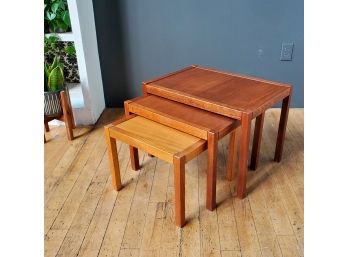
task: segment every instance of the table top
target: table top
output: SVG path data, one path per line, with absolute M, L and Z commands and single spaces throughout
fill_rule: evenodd
M 199 153 L 194 151 L 198 149 L 201 153 L 206 147 L 205 145 L 206 141 L 175 129 L 150 120 L 140 116 L 136 116 L 120 123 L 115 126 L 109 127 L 110 133 L 112 136 L 117 135 L 116 139 L 118 139 L 128 144 L 135 146 L 160 158 L 171 163 L 173 162 L 173 156 L 176 154 L 181 154 L 185 152 L 189 154 L 187 161 Z
M 148 95 L 129 100 L 128 103 L 129 112 L 137 114 L 183 131 L 187 133 L 192 132 L 196 136 L 207 139 L 207 131 L 213 131 L 219 133 L 219 136 L 223 136 L 240 125 L 240 121 L 224 116 L 198 108 L 193 107 L 189 105 L 184 104 L 154 95 Z
M 143 83 L 144 89 L 147 93 L 156 95 L 203 109 L 233 118 L 240 119 L 243 113 L 249 113 L 252 118 L 269 108 L 287 96 L 291 94 L 291 86 L 287 84 L 270 81 L 233 73 L 220 71 L 195 65 L 186 68 Z

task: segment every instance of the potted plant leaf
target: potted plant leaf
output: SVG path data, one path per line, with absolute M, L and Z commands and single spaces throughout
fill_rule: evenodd
M 44 25 L 45 33 L 53 32 L 56 33 L 68 32 L 71 31 L 71 25 L 69 12 L 68 7 L 67 0 L 45 0 L 44 3 Z
M 72 45 L 64 47 L 64 50 L 62 45 L 59 45 L 59 37 L 54 34 L 48 36 L 44 36 L 44 55 L 45 59 L 44 64 L 44 96 L 45 110 L 44 114 L 51 117 L 53 116 L 57 116 L 62 113 L 62 110 L 60 100 L 60 93 L 65 87 L 65 83 L 64 62 L 60 62 L 60 55 L 64 56 L 64 54 L 69 57 L 76 58 L 76 51 L 74 46 Z M 68 90 L 66 93 L 68 94 Z
M 60 93 L 64 88 L 65 84 L 64 77 L 63 66 L 60 62 L 58 56 L 55 56 L 53 61 L 50 65 L 46 60 L 44 66 L 44 115 L 50 117 L 55 116 L 59 116 L 62 112 L 61 102 L 60 97 Z

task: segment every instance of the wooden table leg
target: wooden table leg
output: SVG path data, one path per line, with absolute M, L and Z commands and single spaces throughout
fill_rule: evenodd
M 45 130 L 47 132 L 49 132 L 50 128 L 49 127 L 48 122 L 44 122 Z
M 218 133 L 215 133 L 210 131 L 209 133 L 208 131 L 208 157 L 207 178 L 207 182 L 206 203 L 206 208 L 210 210 L 214 210 L 216 206 L 216 177 L 217 165 L 218 143 Z
M 112 179 L 113 188 L 117 190 L 117 191 L 121 190 L 122 186 L 120 174 L 120 171 L 118 157 L 116 140 L 115 139 L 110 137 L 109 129 L 105 126 L 105 138 L 106 140 L 108 153 L 109 159 L 110 170 Z
M 130 145 L 129 148 L 130 152 L 130 156 L 131 166 L 134 171 L 135 169 L 135 171 L 140 169 L 139 160 L 139 158 L 138 149 Z M 128 117 L 132 114 L 131 113 L 129 110 L 129 103 L 132 102 L 128 100 L 124 102 L 125 116 Z
M 183 227 L 185 223 L 185 157 L 180 157 L 174 156 L 173 165 L 174 163 L 174 173 L 175 195 L 175 215 L 176 225 L 179 227 Z
M 230 139 L 228 149 L 228 153 L 226 167 L 227 165 L 226 172 L 226 179 L 230 181 L 232 181 L 235 176 L 235 162 L 237 159 L 237 141 L 236 139 L 237 129 L 236 129 L 230 133 Z
M 65 126 L 66 126 L 67 136 L 69 140 L 73 140 L 74 139 L 73 132 L 73 122 L 71 114 L 71 109 L 68 103 L 68 101 L 65 90 L 60 92 L 62 106 L 64 118 Z
M 139 158 L 138 149 L 132 146 L 129 146 L 130 151 L 130 155 L 131 165 L 132 169 L 135 170 L 135 171 L 140 169 L 139 160 Z
M 256 118 L 255 125 L 253 142 L 251 159 L 250 164 L 250 169 L 252 170 L 256 170 L 258 165 L 259 159 L 260 148 L 262 136 L 262 132 L 264 120 L 265 112 L 263 112 Z
M 44 128 L 44 143 L 46 143 L 46 137 L 45 136 L 46 128 Z
M 291 95 L 290 95 L 283 99 L 281 113 L 279 124 L 277 139 L 275 153 L 274 157 L 274 161 L 279 162 L 281 161 L 283 149 L 284 142 L 286 130 L 288 115 L 291 97 Z
M 242 113 L 241 126 L 240 142 L 239 163 L 238 176 L 237 197 L 240 198 L 244 198 L 246 195 L 246 185 L 248 166 L 248 153 L 249 147 L 250 133 L 251 119 L 251 115 L 247 113 Z
M 72 109 L 72 105 L 70 99 L 70 95 L 69 90 L 67 87 L 66 90 L 65 89 L 68 104 L 70 111 L 71 109 L 70 118 L 71 116 L 70 120 L 71 118 L 72 129 L 75 129 L 76 127 L 73 113 Z

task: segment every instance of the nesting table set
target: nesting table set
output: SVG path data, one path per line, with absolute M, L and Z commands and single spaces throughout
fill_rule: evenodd
M 138 148 L 174 165 L 175 203 L 175 218 L 177 226 L 182 227 L 185 223 L 185 163 L 207 149 L 208 153 L 206 209 L 214 210 L 216 206 L 216 181 L 218 140 L 230 133 L 230 137 L 226 176 L 228 180 L 234 179 L 234 162 L 238 161 L 238 168 L 237 197 L 242 198 L 246 197 L 246 182 L 248 166 L 248 157 L 251 125 L 251 121 L 256 117 L 250 164 L 250 169 L 255 170 L 258 163 L 264 116 L 266 110 L 282 100 L 282 106 L 274 158 L 277 163 L 281 160 L 292 89 L 290 85 L 217 70 L 194 65 L 143 83 L 143 96 L 125 102 L 125 117 L 104 127 L 108 148 L 111 174 L 114 188 L 119 191 L 122 187 L 117 153 L 116 140 L 122 141 L 130 145 L 130 155 L 132 170 L 139 170 Z M 239 159 L 237 161 L 236 132 L 236 128 L 240 128 Z

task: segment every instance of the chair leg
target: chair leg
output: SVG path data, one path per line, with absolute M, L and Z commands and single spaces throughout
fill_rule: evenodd
M 109 158 L 109 162 L 112 180 L 113 188 L 117 190 L 118 191 L 122 189 L 122 185 L 120 175 L 120 171 L 118 157 L 116 141 L 115 139 L 110 137 L 109 129 L 105 126 L 105 135 L 108 151 Z
M 180 157 L 174 156 L 173 165 L 174 163 L 174 173 L 175 195 L 175 215 L 176 225 L 179 227 L 183 227 L 185 223 L 185 157 Z
M 139 158 L 138 149 L 132 146 L 129 146 L 130 151 L 130 155 L 131 165 L 132 169 L 135 170 L 135 171 L 140 169 L 139 160 Z
M 226 166 L 227 166 L 226 173 L 226 179 L 230 181 L 232 181 L 235 176 L 235 163 L 237 159 L 237 129 L 236 129 L 232 131 L 230 135 L 230 139 L 228 149 L 227 163 Z
M 67 132 L 67 136 L 69 140 L 73 140 L 74 139 L 73 132 L 73 122 L 71 114 L 71 110 L 69 106 L 65 90 L 60 92 L 62 106 L 64 118 L 66 128 Z

